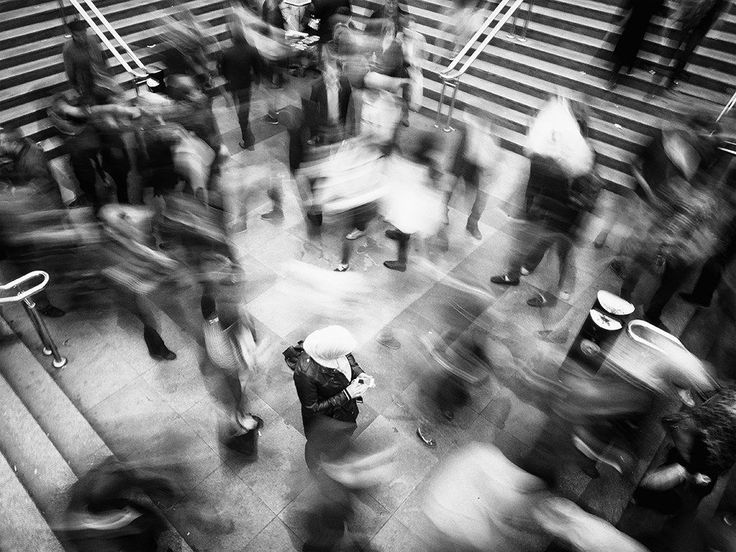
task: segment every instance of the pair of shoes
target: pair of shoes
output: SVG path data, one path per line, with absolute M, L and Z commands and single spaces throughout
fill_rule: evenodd
M 482 234 L 479 229 L 477 223 L 468 222 L 466 226 L 466 230 L 474 239 L 478 240 L 482 240 Z
M 272 220 L 276 221 L 284 219 L 283 211 L 280 209 L 272 209 L 271 211 L 261 214 L 261 219 L 266 220 Z
M 385 236 L 390 239 L 395 240 L 397 240 L 401 238 L 402 233 L 395 229 L 389 229 L 385 231 Z
M 345 263 L 340 263 L 334 270 L 334 272 L 345 272 L 349 270 L 349 264 Z
M 38 312 L 45 317 L 52 318 L 58 318 L 63 317 L 66 313 L 61 309 L 50 304 L 41 307 L 37 307 Z
M 549 296 L 540 292 L 538 292 L 535 296 L 527 300 L 527 304 L 532 307 L 539 308 L 546 306 L 554 306 L 557 301 L 557 297 Z
M 252 143 L 247 145 L 245 141 L 240 141 L 239 144 L 238 144 L 241 149 L 246 149 L 250 151 L 254 151 L 254 146 Z
M 515 286 L 519 285 L 520 281 L 518 277 L 513 278 L 507 273 L 491 277 L 491 283 L 502 285 Z
M 393 270 L 399 271 L 400 272 L 405 272 L 406 270 L 406 263 L 398 261 L 384 261 L 383 265 L 387 268 Z
M 345 236 L 345 239 L 350 240 L 355 240 L 366 235 L 366 233 L 364 230 L 360 230 L 356 228 L 355 228 Z
M 710 302 L 708 302 L 701 300 L 692 293 L 680 292 L 679 295 L 682 299 L 688 303 L 696 306 L 708 308 L 710 306 Z

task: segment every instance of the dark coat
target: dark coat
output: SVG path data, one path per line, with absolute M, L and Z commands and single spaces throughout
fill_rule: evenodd
M 232 93 L 246 92 L 249 94 L 253 83 L 258 84 L 263 70 L 263 62 L 257 50 L 244 40 L 234 40 L 232 46 L 223 52 L 219 65 L 220 73 L 225 80 L 228 91 Z
M 324 78 L 319 78 L 312 86 L 309 102 L 305 109 L 305 122 L 310 131 L 311 138 L 317 136 L 330 126 L 328 118 L 328 106 L 326 85 Z M 349 81 L 346 76 L 341 76 L 339 80 L 338 103 L 338 114 L 339 122 L 342 127 L 346 127 L 354 118 L 351 112 L 352 106 L 351 100 L 352 96 L 351 86 Z
M 350 383 L 344 375 L 338 370 L 325 367 L 317 363 L 306 353 L 302 353 L 297 362 L 294 372 L 294 380 L 301 407 L 302 416 L 305 432 L 308 439 L 320 415 L 329 417 L 339 421 L 353 423 L 357 420 L 358 408 L 356 399 L 350 399 L 344 391 Z M 351 354 L 347 355 L 351 366 L 353 379 L 363 372 Z

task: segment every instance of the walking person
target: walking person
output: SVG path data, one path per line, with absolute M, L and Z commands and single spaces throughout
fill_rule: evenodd
M 241 131 L 241 140 L 238 145 L 243 149 L 253 150 L 255 141 L 250 125 L 249 117 L 252 85 L 260 83 L 261 75 L 263 68 L 263 63 L 257 50 L 246 41 L 241 25 L 231 24 L 232 46 L 223 52 L 220 62 L 220 73 L 226 81 L 226 88 L 230 95 L 236 111 Z
M 473 194 L 474 198 L 472 207 L 466 225 L 467 232 L 477 240 L 482 240 L 482 235 L 478 227 L 478 223 L 487 203 L 488 195 L 486 191 L 487 181 L 492 165 L 497 162 L 501 152 L 495 139 L 492 134 L 490 122 L 481 116 L 479 112 L 467 111 L 464 117 L 466 124 L 462 132 L 450 170 L 451 180 L 449 184 L 449 189 L 446 193 L 446 208 L 449 212 L 449 203 L 461 179 L 465 183 L 466 191 Z
M 358 403 L 373 383 L 373 378 L 365 374 L 351 353 L 357 343 L 354 337 L 342 326 L 328 326 L 308 334 L 303 343 L 303 352 L 297 360 L 293 378 L 301 405 L 301 411 L 306 439 L 305 460 L 311 472 L 317 470 L 322 455 L 327 449 L 333 454 L 340 450 L 347 450 L 352 435 L 357 427 Z M 324 439 L 327 435 L 319 431 L 320 423 L 329 423 L 333 430 L 329 434 L 329 439 Z
M 623 25 L 617 42 L 612 54 L 613 66 L 609 83 L 609 88 L 615 88 L 619 81 L 621 68 L 626 67 L 628 74 L 632 71 L 651 20 L 654 15 L 663 12 L 665 7 L 665 0 L 641 0 L 637 1 L 627 0 L 622 9 L 629 12 Z

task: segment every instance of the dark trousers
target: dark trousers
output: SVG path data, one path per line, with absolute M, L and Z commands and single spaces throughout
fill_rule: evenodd
M 521 273 L 522 266 L 532 271 L 538 266 L 548 249 L 555 245 L 560 267 L 559 269 L 558 290 L 570 291 L 564 288 L 572 283 L 573 272 L 570 257 L 573 241 L 571 236 L 564 232 L 555 231 L 549 228 L 541 227 L 530 240 L 528 249 L 513 257 L 509 267 L 508 273 L 511 278 L 518 278 Z
M 473 204 L 467 222 L 468 226 L 477 226 L 481 216 L 485 209 L 489 195 L 481 188 L 480 176 L 481 172 L 480 168 L 476 165 L 465 160 L 462 164 L 462 170 L 458 174 L 454 174 L 455 180 L 451 189 L 447 192 L 446 199 L 446 207 L 449 212 L 449 203 L 455 190 L 462 179 L 467 187 L 473 190 L 475 195 Z
M 249 117 L 251 94 L 251 89 L 234 92 L 232 95 L 241 131 L 242 140 L 246 147 L 254 146 L 255 141 L 254 136 L 250 128 Z
M 684 71 L 690 57 L 716 21 L 727 4 L 725 1 L 719 1 L 714 6 L 702 19 L 699 23 L 690 27 L 683 27 L 673 32 L 678 34 L 673 38 L 677 44 L 673 58 L 675 63 L 667 82 L 670 84 L 679 79 Z
M 664 308 L 674 294 L 684 282 L 690 273 L 691 266 L 674 262 L 667 262 L 660 283 L 651 300 L 645 312 L 647 317 L 656 319 L 660 317 Z
M 368 225 L 375 216 L 377 212 L 375 204 L 370 204 L 351 209 L 347 214 L 346 232 L 350 232 L 353 228 L 361 231 L 365 231 Z M 343 238 L 342 247 L 342 255 L 341 264 L 349 264 L 350 259 L 352 252 L 352 241 L 347 239 Z
M 714 293 L 720 283 L 724 267 L 727 266 L 736 255 L 736 237 L 733 237 L 726 247 L 708 259 L 703 266 L 697 281 L 693 289 L 692 294 L 693 298 L 698 302 L 705 304 L 710 304 Z
M 107 172 L 115 183 L 118 203 L 125 204 L 129 204 L 128 185 L 128 176 L 130 169 L 130 165 L 127 155 L 123 149 L 114 147 L 103 149 L 101 153 L 102 161 L 102 166 L 105 172 Z

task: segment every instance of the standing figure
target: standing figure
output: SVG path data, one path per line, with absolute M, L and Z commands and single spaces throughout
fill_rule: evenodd
M 340 450 L 347 450 L 352 435 L 357 427 L 358 403 L 371 385 L 373 379 L 365 374 L 351 353 L 356 345 L 354 337 L 342 326 L 330 326 L 313 332 L 303 341 L 303 352 L 297 361 L 294 371 L 294 381 L 301 405 L 302 417 L 306 439 L 305 458 L 307 465 L 311 471 L 315 471 L 324 452 L 329 450 L 332 454 Z M 334 430 L 327 434 L 319 431 L 320 423 L 326 417 L 332 419 L 331 426 Z
M 494 137 L 491 133 L 490 123 L 478 114 L 466 113 L 465 118 L 467 123 L 459 141 L 454 160 L 450 169 L 451 179 L 450 188 L 447 192 L 446 200 L 448 212 L 451 198 L 460 180 L 464 181 L 467 190 L 471 190 L 475 197 L 466 225 L 467 232 L 477 240 L 482 239 L 482 235 L 478 227 L 478 223 L 487 203 L 486 180 L 492 164 L 498 161 L 500 151 Z
M 631 72 L 635 63 L 651 19 L 656 14 L 662 12 L 665 6 L 665 0 L 642 0 L 638 1 L 628 0 L 623 8 L 630 12 L 622 27 L 620 35 L 613 52 L 613 67 L 609 87 L 613 88 L 618 84 L 619 72 L 623 67 L 627 67 L 627 72 Z
M 242 149 L 254 150 L 254 137 L 250 127 L 249 119 L 252 84 L 259 84 L 263 63 L 257 51 L 247 42 L 240 26 L 233 23 L 231 27 L 232 39 L 232 46 L 223 53 L 220 62 L 220 72 L 226 82 L 226 87 L 231 96 L 237 115 L 241 131 L 242 140 L 238 143 Z
M 87 33 L 87 24 L 81 20 L 75 20 L 68 25 L 72 36 L 64 45 L 62 51 L 66 75 L 70 83 L 79 94 L 83 102 L 88 104 L 101 103 L 106 103 L 107 95 L 104 89 L 97 86 L 102 77 L 109 77 L 107 70 L 105 58 L 100 46 L 96 39 L 91 39 Z

